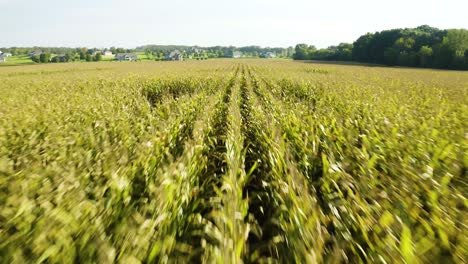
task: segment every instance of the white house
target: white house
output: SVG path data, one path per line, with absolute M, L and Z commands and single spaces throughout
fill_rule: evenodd
M 262 56 L 259 57 L 268 58 L 276 58 L 276 54 L 272 52 L 266 52 L 260 55 Z
M 119 53 L 115 56 L 115 60 L 120 61 L 134 61 L 138 60 L 138 56 L 136 54 L 132 53 Z
M 232 57 L 233 58 L 241 58 L 243 55 L 244 54 L 240 51 L 234 51 Z
M 5 57 L 11 57 L 12 55 L 12 54 L 7 52 L 3 53 L 0 52 L 1 55 Z
M 101 53 L 103 54 L 101 55 L 106 56 L 111 56 L 114 54 L 110 51 L 105 51 Z
M 178 61 L 182 61 L 183 59 L 183 55 L 180 51 L 176 50 L 174 51 L 173 51 L 169 54 L 166 56 L 166 60 Z

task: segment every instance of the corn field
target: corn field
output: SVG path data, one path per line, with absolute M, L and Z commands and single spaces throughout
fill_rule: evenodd
M 196 62 L 102 63 L 9 67 L 0 68 L 0 263 L 468 263 L 468 72 L 462 72 L 302 63 L 277 60 L 213 60 Z

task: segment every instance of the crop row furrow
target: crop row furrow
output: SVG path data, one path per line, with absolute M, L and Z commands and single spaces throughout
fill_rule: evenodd
M 235 86 L 237 77 L 237 70 L 227 83 L 225 87 L 217 98 L 216 103 L 211 111 L 205 111 L 203 138 L 203 143 L 200 154 L 203 159 L 203 167 L 193 176 L 194 180 L 194 184 L 192 192 L 187 203 L 183 208 L 184 214 L 183 222 L 178 223 L 178 227 L 179 231 L 176 238 L 180 248 L 187 248 L 183 254 L 188 262 L 200 262 L 210 257 L 209 251 L 211 247 L 219 247 L 215 235 L 209 232 L 214 227 L 212 214 L 214 210 L 219 210 L 221 204 L 218 190 L 221 186 L 222 181 L 221 178 L 227 169 L 226 158 L 226 141 L 228 125 L 228 107 L 231 100 L 233 87 Z
M 294 120 L 291 116 L 287 116 L 288 108 L 276 101 L 271 95 L 271 91 L 267 91 L 261 82 L 256 72 L 253 70 L 250 72 L 253 89 L 258 102 L 260 103 L 263 115 L 266 120 L 268 133 L 265 140 L 269 142 L 271 155 L 275 155 L 273 166 L 275 170 L 276 181 L 280 182 L 282 192 L 278 191 L 282 198 L 283 203 L 287 206 L 288 210 L 283 212 L 282 219 L 284 219 L 285 239 L 288 243 L 286 250 L 288 252 L 294 251 L 296 253 L 289 256 L 287 254 L 282 256 L 283 260 L 294 259 L 298 262 L 321 262 L 325 249 L 325 244 L 328 234 L 321 225 L 323 212 L 316 189 L 311 187 L 308 178 L 304 174 L 303 168 L 301 163 L 298 159 L 294 149 L 288 139 L 287 133 L 297 132 L 298 127 L 293 124 Z

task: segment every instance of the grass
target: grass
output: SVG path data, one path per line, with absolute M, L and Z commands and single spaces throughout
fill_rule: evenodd
M 0 67 L 11 66 L 24 65 L 28 65 L 35 64 L 30 58 L 28 55 L 18 55 L 20 56 L 15 56 L 7 57 L 7 61 L 4 63 L 0 63 Z
M 0 242 L 0 263 L 60 262 L 185 263 L 263 263 L 268 262 L 291 263 L 467 263 L 467 160 L 468 72 L 307 63 L 279 60 L 235 60 L 221 59 L 180 63 L 149 62 L 131 63 L 102 62 L 30 65 L 0 69 Z

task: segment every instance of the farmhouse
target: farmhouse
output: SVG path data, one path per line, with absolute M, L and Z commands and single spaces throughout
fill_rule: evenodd
M 183 59 L 183 55 L 180 51 L 176 50 L 174 51 L 173 51 L 169 54 L 166 56 L 166 60 L 177 61 L 182 61 Z
M 276 58 L 276 54 L 272 52 L 267 52 L 263 53 L 260 57 L 265 58 Z
M 36 54 L 38 56 L 42 54 L 42 51 L 40 50 L 36 50 L 34 51 L 29 53 L 28 55 L 31 57 L 35 56 Z
M 138 60 L 138 56 L 136 54 L 132 53 L 119 53 L 115 56 L 115 60 L 120 61 L 134 61 Z
M 241 58 L 243 55 L 244 54 L 240 51 L 234 51 L 232 57 L 233 58 Z
M 0 51 L 0 55 L 6 57 L 11 57 L 12 55 L 12 54 L 7 52 L 3 53 Z
M 103 56 L 111 56 L 113 55 L 111 51 L 106 51 L 96 50 L 98 51 L 95 51 L 91 54 L 94 56 L 95 56 L 99 53 Z

